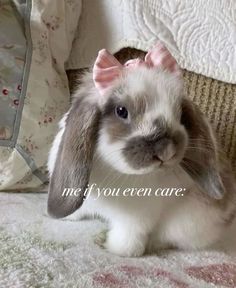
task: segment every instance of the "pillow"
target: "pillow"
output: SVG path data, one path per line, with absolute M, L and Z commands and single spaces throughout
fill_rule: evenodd
M 24 1 L 20 0 L 16 1 L 18 5 L 14 5 L 7 1 L 1 1 L 0 18 L 0 125 L 0 191 L 7 191 L 38 191 L 44 189 L 44 185 L 47 181 L 46 163 L 50 146 L 57 129 L 57 123 L 62 115 L 69 108 L 69 88 L 64 66 L 70 54 L 71 48 L 81 9 L 81 0 L 59 0 L 55 1 L 47 0 Z M 16 10 L 16 7 L 24 8 Z

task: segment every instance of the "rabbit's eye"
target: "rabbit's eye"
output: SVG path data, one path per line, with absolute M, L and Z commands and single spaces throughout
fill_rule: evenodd
M 117 116 L 121 118 L 126 119 L 128 118 L 128 112 L 126 108 L 121 106 L 117 106 L 115 109 L 115 112 Z

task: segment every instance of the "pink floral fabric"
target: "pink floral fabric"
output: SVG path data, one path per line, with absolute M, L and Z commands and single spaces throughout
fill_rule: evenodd
M 41 189 L 47 180 L 46 164 L 49 150 L 54 137 L 57 131 L 57 124 L 63 113 L 68 110 L 70 102 L 70 96 L 67 77 L 65 70 L 65 63 L 69 57 L 81 10 L 81 0 L 60 0 L 56 1 L 46 0 L 27 1 L 22 23 L 15 19 L 16 12 L 9 1 L 0 1 L 1 22 L 5 25 L 0 27 L 0 42 L 5 47 L 0 47 L 0 156 L 0 191 L 12 190 L 17 191 L 29 190 L 33 191 Z M 14 52 L 11 58 L 5 59 L 8 51 Z M 9 32 L 5 29 L 9 23 L 13 23 Z M 10 39 L 11 32 L 15 35 L 13 38 L 14 44 Z M 18 48 L 25 45 L 25 51 Z M 16 77 L 12 77 L 15 72 Z M 11 78 L 11 82 L 6 80 Z

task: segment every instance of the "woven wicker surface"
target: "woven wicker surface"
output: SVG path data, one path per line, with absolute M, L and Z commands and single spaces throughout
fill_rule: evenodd
M 186 87 L 187 94 L 200 108 L 202 112 L 206 115 L 211 122 L 215 129 L 218 139 L 221 144 L 222 149 L 230 160 L 233 168 L 236 174 L 236 85 L 226 83 L 219 81 L 194 73 L 188 71 L 184 71 L 185 89 Z
M 184 78 L 185 87 L 187 94 L 199 107 L 204 114 L 208 117 L 214 128 L 222 148 L 222 152 L 226 154 L 231 163 L 236 176 L 236 85 L 231 84 L 212 79 L 208 77 L 184 70 L 183 74 Z M 129 48 L 124 48 L 115 55 L 119 61 L 123 63 L 127 60 L 138 57 L 144 58 L 145 52 Z M 79 75 L 81 74 L 81 70 L 72 70 L 67 72 L 70 82 L 70 87 L 73 92 L 75 84 L 79 79 Z

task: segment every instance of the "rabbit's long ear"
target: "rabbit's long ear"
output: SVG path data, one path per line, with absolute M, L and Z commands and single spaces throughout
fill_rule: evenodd
M 187 131 L 189 136 L 189 141 L 187 149 L 183 160 L 181 163 L 182 168 L 186 171 L 199 186 L 206 193 L 213 198 L 217 199 L 221 199 L 223 197 L 225 190 L 220 174 L 220 170 L 218 153 L 217 148 L 215 137 L 209 123 L 208 122 L 198 108 L 188 99 L 184 99 L 182 107 L 182 118 L 181 120 Z
M 98 132 L 100 113 L 96 105 L 90 103 L 84 99 L 79 98 L 74 102 L 69 112 L 65 122 L 65 129 L 60 142 L 53 169 L 51 173 L 49 188 L 48 205 L 48 213 L 55 218 L 59 218 L 67 216 L 72 213 L 82 205 L 84 198 L 84 193 L 87 187 L 89 179 L 95 145 Z M 73 193 L 71 189 L 78 189 Z

